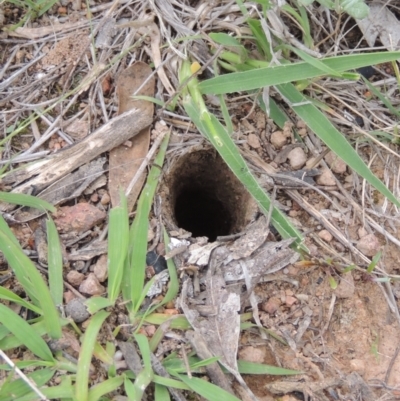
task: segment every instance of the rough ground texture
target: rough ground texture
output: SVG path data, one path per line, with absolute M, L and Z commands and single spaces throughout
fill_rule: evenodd
M 244 380 L 259 400 L 293 400 L 297 399 L 334 400 L 394 400 L 400 397 L 400 350 L 399 223 L 398 211 L 335 156 L 329 153 L 325 146 L 303 123 L 291 115 L 292 122 L 280 130 L 257 105 L 253 96 L 227 96 L 227 102 L 233 125 L 233 137 L 260 183 L 268 191 L 276 190 L 276 203 L 304 234 L 310 254 L 279 271 L 272 281 L 260 283 L 254 288 L 260 323 L 286 343 L 262 336 L 257 328 L 241 331 L 238 347 L 238 358 L 302 371 L 301 375 L 287 377 L 244 375 Z M 3 30 L 0 34 L 0 121 L 2 139 L 21 126 L 19 134 L 0 143 L 1 166 L 10 165 L 9 170 L 40 160 L 82 140 L 117 115 L 116 81 L 124 69 L 139 60 L 157 67 L 155 97 L 166 103 L 178 89 L 177 64 L 182 52 L 203 63 L 210 60 L 209 48 L 205 41 L 171 42 L 193 34 L 219 32 L 248 35 L 235 2 L 172 2 L 161 1 L 89 1 L 90 10 L 83 1 L 61 1 L 41 17 L 15 30 Z M 209 186 L 208 193 L 218 193 L 218 201 L 210 209 L 210 213 L 221 206 L 214 221 L 213 236 L 235 234 L 259 216 L 255 206 L 231 174 L 221 168 L 209 183 L 204 182 L 204 172 L 212 174 L 194 157 L 188 159 L 194 172 L 193 179 L 184 175 L 178 161 L 197 151 L 203 152 L 218 165 L 217 156 L 179 108 L 172 112 L 157 108 L 152 126 L 152 142 L 160 131 L 153 123 L 163 120 L 172 131 L 162 182 L 157 193 L 148 236 L 150 250 L 158 256 L 166 253 L 160 240 L 160 220 L 165 223 L 171 236 L 197 243 L 185 230 L 187 220 L 200 231 L 208 213 L 193 223 L 190 212 L 197 216 L 201 207 L 197 190 Z M 66 290 L 64 300 L 84 330 L 88 316 L 77 300 L 106 292 L 106 216 L 111 206 L 107 164 L 101 159 L 101 169 L 86 175 L 94 176 L 83 185 L 58 199 L 60 206 L 54 218 L 63 243 Z M 326 79 L 310 85 L 309 94 L 328 104 L 330 119 L 354 145 L 375 174 L 398 196 L 398 146 L 392 136 L 397 122 L 380 100 L 371 96 L 363 82 L 344 82 Z M 312 5 L 311 30 L 320 53 L 329 57 L 368 47 L 354 21 Z M 40 217 L 19 219 L 17 213 L 2 207 L 6 219 L 25 250 L 39 266 L 46 266 L 46 244 Z M 399 102 L 394 70 L 391 65 L 375 66 L 370 81 L 380 88 L 387 87 L 389 100 L 396 108 Z M 293 172 L 304 168 L 317 168 L 308 186 L 292 185 L 292 181 L 270 180 L 270 175 Z M 26 15 L 24 10 L 7 3 L 0 6 L 0 27 L 10 27 Z M 13 172 L 0 183 L 0 190 L 11 191 L 31 178 L 28 173 Z M 21 289 L 1 257 L 1 284 L 21 295 Z M 171 337 L 163 341 L 156 353 L 160 360 L 178 347 Z M 122 307 L 113 311 L 109 321 L 111 328 L 127 322 L 126 312 Z M 295 37 L 301 39 L 300 28 L 282 11 L 281 18 Z M 369 260 L 381 250 L 381 259 L 373 274 L 366 273 Z M 183 313 L 179 305 L 170 302 L 158 312 L 173 314 Z M 18 349 L 8 352 L 12 358 L 32 359 L 31 353 Z M 176 211 L 181 183 L 190 183 L 186 196 Z M 207 106 L 220 117 L 217 98 L 206 97 Z M 219 233 L 219 218 L 228 214 L 227 232 Z M 69 343 L 71 356 L 77 357 L 79 349 L 72 334 Z M 98 373 L 93 384 L 105 377 L 106 371 L 94 360 Z M 147 324 L 141 332 L 150 338 L 155 334 L 155 326 Z M 148 276 L 159 272 L 156 262 L 148 261 Z M 365 132 L 380 131 L 379 140 L 366 140 Z M 248 399 L 241 386 L 233 384 L 239 398 Z M 128 339 L 131 333 L 123 328 L 118 339 Z M 267 241 L 280 241 L 271 228 Z M 176 261 L 178 268 L 185 268 L 182 254 Z M 346 274 L 342 270 L 351 264 L 356 267 Z M 249 304 L 242 303 L 242 311 L 249 312 Z M 166 284 L 158 296 L 162 297 L 166 290 Z M 225 182 L 221 188 L 215 178 Z M 392 4 L 395 15 L 399 10 Z

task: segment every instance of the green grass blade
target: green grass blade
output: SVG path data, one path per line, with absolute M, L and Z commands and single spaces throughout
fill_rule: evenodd
M 190 387 L 180 381 L 166 377 L 158 376 L 159 375 L 154 375 L 153 382 L 157 384 L 159 384 L 166 387 L 170 387 L 182 390 L 190 390 Z
M 331 123 L 327 117 L 312 104 L 307 104 L 296 107 L 296 103 L 301 103 L 307 100 L 292 84 L 285 84 L 283 85 L 278 85 L 277 89 L 281 94 L 291 105 L 292 109 L 321 140 L 337 155 L 343 159 L 345 163 L 373 186 L 394 204 L 400 207 L 400 203 L 387 187 L 375 176 L 346 139 Z
M 43 317 L 47 328 L 47 332 L 51 337 L 56 339 L 61 337 L 61 326 L 58 313 L 48 288 L 37 269 L 29 258 L 24 254 L 22 249 L 15 239 L 10 239 L 9 234 L 14 237 L 9 229 L 4 227 L 5 222 L 0 215 L 0 248 L 15 274 L 27 293 L 35 304 L 41 308 L 43 312 Z
M 315 58 L 301 50 L 289 45 L 285 45 L 284 47 L 295 53 L 297 56 L 310 65 L 324 72 L 325 74 L 334 76 L 335 77 L 342 78 L 342 74 L 341 74 L 321 61 L 321 60 Z
M 92 297 L 86 300 L 85 304 L 89 313 L 92 314 L 96 313 L 100 310 L 108 307 L 113 306 L 114 303 L 112 302 L 107 298 L 96 296 L 97 297 Z
M 159 151 L 154 161 L 153 166 L 149 172 L 147 181 L 138 200 L 137 212 L 130 231 L 130 243 L 129 245 L 132 250 L 130 257 L 130 264 L 129 269 L 125 269 L 123 287 L 123 295 L 126 300 L 131 300 L 133 309 L 137 309 L 143 288 L 145 276 L 147 245 L 148 220 L 152 202 L 159 180 L 161 174 L 161 170 L 159 166 L 163 165 L 165 154 L 168 144 L 170 135 L 168 133 L 161 143 Z
M 120 375 L 109 379 L 102 382 L 92 387 L 89 392 L 87 401 L 98 401 L 103 395 L 108 394 L 116 390 L 123 384 L 124 380 L 124 376 Z
M 97 338 L 98 333 L 104 321 L 110 314 L 104 311 L 99 312 L 93 316 L 85 332 L 83 341 L 79 357 L 76 379 L 75 394 L 76 401 L 87 401 L 88 396 L 89 374 L 90 366 L 93 353 Z
M 391 103 L 388 98 L 388 97 L 383 94 L 373 85 L 364 77 L 361 77 L 368 88 L 375 96 L 379 98 L 381 102 L 385 105 L 392 114 L 398 117 L 400 117 L 400 110 L 396 109 Z
M 1 304 L 0 305 L 0 322 L 33 353 L 40 358 L 46 361 L 54 361 L 52 353 L 44 340 L 32 328 L 29 324 L 9 308 Z
M 5 300 L 10 301 L 28 309 L 40 315 L 42 314 L 42 310 L 29 302 L 21 298 L 17 295 L 11 291 L 3 287 L 0 287 L 0 299 L 4 299 Z
M 68 401 L 73 401 L 73 389 L 72 385 L 67 383 L 62 384 L 57 386 L 40 389 L 43 395 L 48 399 Z M 32 392 L 25 396 L 21 397 L 17 399 L 13 399 L 13 401 L 37 401 L 38 397 L 36 393 Z
M 54 222 L 50 217 L 46 222 L 47 233 L 48 247 L 48 265 L 49 281 L 50 293 L 54 302 L 57 307 L 63 305 L 63 262 L 62 253 L 59 236 Z
M 33 391 L 30 386 L 21 379 L 17 379 L 7 383 L 3 383 L 0 389 L 0 401 L 14 401 L 20 397 L 21 397 Z M 28 374 L 27 373 L 27 377 L 39 388 L 47 383 L 54 375 L 55 371 L 51 369 L 40 369 Z M 38 395 L 34 393 L 37 400 Z
M 151 352 L 149 346 L 148 340 L 144 335 L 140 334 L 136 334 L 134 337 L 138 345 L 141 352 L 144 367 L 137 377 L 133 385 L 135 393 L 139 398 L 137 399 L 141 400 L 144 392 L 148 385 L 152 382 L 154 374 L 152 369 L 150 356 Z
M 53 213 L 57 210 L 55 207 L 49 203 L 39 198 L 30 195 L 22 194 L 8 193 L 0 191 L 0 201 L 6 202 L 12 204 L 26 206 L 42 210 L 48 210 Z
M 129 221 L 126 197 L 121 190 L 120 197 L 121 198 L 120 205 L 110 210 L 108 240 L 108 297 L 111 303 L 114 304 L 120 292 L 125 262 L 127 256 L 129 240 Z
M 263 68 L 255 70 L 228 74 L 203 81 L 199 85 L 200 91 L 204 94 L 220 94 L 252 90 L 267 86 L 283 84 L 291 82 L 324 75 L 324 71 L 306 62 L 301 62 L 297 63 Z M 349 55 L 327 58 L 320 61 L 329 68 L 337 72 L 342 72 L 367 66 L 396 60 L 400 58 L 400 52 L 380 52 L 368 54 Z
M 241 401 L 237 397 L 229 393 L 225 390 L 216 386 L 216 385 L 210 383 L 196 377 L 189 378 L 189 377 L 185 375 L 181 375 L 177 374 L 178 377 L 195 392 L 210 401 L 222 401 L 220 400 L 228 401 Z
M 170 398 L 168 389 L 164 386 L 157 384 L 155 384 L 155 401 L 170 401 Z
M 9 331 L 4 327 L 0 325 L 0 348 L 4 351 L 15 348 L 19 346 L 23 345 L 23 341 L 18 338 L 12 334 L 9 334 Z M 44 321 L 42 320 L 38 322 L 31 324 L 30 327 L 35 331 L 37 335 L 42 336 L 47 334 L 47 329 Z M 68 319 L 60 319 L 62 326 L 64 326 L 71 323 Z M 8 334 L 8 335 L 4 337 L 4 333 Z
M 259 374 L 266 375 L 264 374 L 273 375 L 296 375 L 303 374 L 304 372 L 288 369 L 272 366 L 264 364 L 256 363 L 242 360 L 238 360 L 238 371 L 242 374 Z
M 171 319 L 170 328 L 174 329 L 183 330 L 187 330 L 191 328 L 191 326 L 185 316 L 181 315 L 177 316 L 172 319 L 170 315 L 157 313 L 152 313 L 144 318 L 144 321 L 150 324 L 160 325 L 161 324 L 170 319 Z
M 24 273 L 24 269 L 20 269 L 20 264 L 13 258 L 12 262 L 7 259 L 7 260 L 14 272 L 19 282 L 23 287 L 26 292 L 33 302 L 38 306 L 39 302 L 35 292 L 35 288 L 32 287 L 32 284 L 29 279 Z M 18 248 L 17 255 L 14 255 L 15 257 L 20 255 L 21 254 L 25 256 L 21 247 L 19 243 L 10 229 L 7 224 L 3 217 L 0 214 L 0 235 L 4 235 L 7 239 L 9 241 L 14 245 L 13 249 Z M 6 244 L 0 241 L 0 250 L 4 252 L 2 248 Z M 9 257 L 13 257 L 13 252 L 9 252 Z M 7 258 L 6 254 L 3 255 Z M 16 270 L 13 268 L 16 267 Z

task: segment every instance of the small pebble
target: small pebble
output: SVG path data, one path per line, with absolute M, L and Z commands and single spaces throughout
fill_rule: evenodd
M 341 174 L 345 173 L 347 169 L 347 166 L 345 162 L 335 154 L 333 152 L 329 152 L 325 157 L 325 160 L 327 163 L 331 168 L 334 173 Z
M 103 282 L 107 279 L 108 275 L 108 269 L 107 265 L 108 261 L 107 255 L 101 255 L 94 266 L 93 272 L 96 277 L 99 281 L 99 282 Z
M 279 299 L 275 297 L 272 297 L 267 300 L 269 301 L 264 302 L 261 307 L 263 311 L 264 311 L 271 315 L 275 313 L 278 309 L 280 307 L 281 303 L 280 299 Z
M 81 284 L 78 290 L 82 293 L 90 295 L 100 295 L 104 293 L 106 288 L 102 286 L 99 282 L 96 276 L 92 273 L 90 273 L 86 279 Z
M 102 197 L 100 203 L 104 206 L 109 204 L 111 199 L 109 194 L 106 192 L 105 192 Z
M 261 347 L 245 346 L 239 350 L 239 355 L 240 359 L 251 362 L 256 363 L 264 363 L 264 360 L 266 356 L 266 349 L 265 347 Z
M 79 286 L 82 282 L 84 278 L 84 275 L 74 270 L 70 270 L 72 271 L 69 271 L 66 278 L 69 283 L 74 286 Z
M 371 257 L 377 254 L 381 247 L 377 237 L 373 234 L 369 234 L 367 235 L 362 237 L 358 242 L 356 246 L 359 250 L 367 256 Z
M 289 152 L 288 157 L 291 167 L 295 170 L 301 169 L 305 164 L 307 160 L 307 157 L 304 151 L 301 147 L 297 147 L 295 148 Z
M 298 132 L 299 136 L 303 138 L 307 136 L 307 130 L 306 128 L 302 128 L 298 130 Z
M 275 132 L 271 134 L 271 136 L 270 140 L 272 145 L 277 149 L 281 149 L 287 142 L 287 136 L 281 131 L 275 131 Z
M 318 236 L 326 242 L 330 242 L 333 238 L 329 231 L 325 230 L 321 230 L 318 234 Z
M 359 238 L 362 238 L 366 236 L 367 234 L 368 236 L 368 234 L 367 230 L 363 227 L 360 227 L 358 230 L 358 234 Z
M 247 140 L 247 142 L 252 148 L 257 149 L 261 147 L 259 137 L 257 135 L 253 134 L 249 134 Z
M 327 169 L 326 169 L 321 172 L 323 173 L 316 177 L 316 180 L 317 184 L 325 186 L 334 186 L 336 185 L 336 181 L 331 170 Z
M 291 296 L 286 296 L 285 300 L 285 304 L 290 307 L 296 303 L 297 301 L 297 299 L 295 297 Z
M 90 315 L 86 308 L 84 304 L 84 300 L 80 298 L 74 298 L 67 304 L 65 309 L 68 317 L 69 316 L 72 318 L 74 322 L 79 323 L 80 323 L 86 320 L 90 317 Z
M 157 274 L 166 269 L 167 269 L 167 263 L 164 257 L 165 256 L 158 255 L 155 251 L 151 251 L 147 253 L 146 258 L 146 262 L 147 266 L 152 266 L 154 269 L 155 274 Z
M 97 193 L 95 191 L 90 197 L 90 201 L 94 203 L 97 203 L 99 199 L 99 197 Z

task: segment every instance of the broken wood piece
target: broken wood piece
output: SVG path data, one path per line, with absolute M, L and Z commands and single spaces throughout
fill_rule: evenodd
M 114 118 L 81 141 L 46 158 L 37 163 L 29 165 L 25 169 L 10 173 L 1 180 L 5 184 L 9 184 L 28 180 L 15 188 L 12 192 L 17 193 L 28 193 L 33 190 L 35 194 L 40 192 L 67 174 L 92 160 L 101 154 L 118 146 L 139 133 L 143 129 L 151 124 L 152 120 L 152 116 L 136 109 L 132 109 Z M 5 211 L 13 209 L 13 205 L 1 204 L 0 210 Z
M 109 191 L 113 208 L 120 204 L 120 188 L 125 192 L 130 182 L 140 167 L 142 162 L 148 153 L 150 142 L 150 126 L 146 126 L 133 138 L 129 138 L 129 146 L 122 144 L 111 150 L 109 160 L 110 167 L 109 178 Z M 144 114 L 152 116 L 154 112 L 154 104 L 148 101 L 134 99 L 133 96 L 138 95 L 151 97 L 154 96 L 155 84 L 155 79 L 152 70 L 148 64 L 138 61 L 123 71 L 118 78 L 117 83 L 117 92 L 119 100 L 119 104 L 118 115 L 134 108 L 139 110 Z M 127 197 L 128 201 L 128 211 L 132 210 L 144 184 L 146 176 L 144 171 L 140 176 Z

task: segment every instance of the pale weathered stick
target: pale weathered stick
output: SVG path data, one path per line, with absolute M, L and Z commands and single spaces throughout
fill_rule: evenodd
M 4 184 L 19 182 L 32 178 L 15 188 L 12 192 L 19 193 L 25 193 L 34 188 L 36 194 L 65 175 L 94 159 L 102 153 L 122 144 L 139 133 L 143 129 L 151 124 L 152 120 L 152 116 L 137 110 L 133 109 L 114 118 L 87 137 L 81 141 L 35 164 L 28 166 L 24 170 L 10 174 L 3 178 Z

